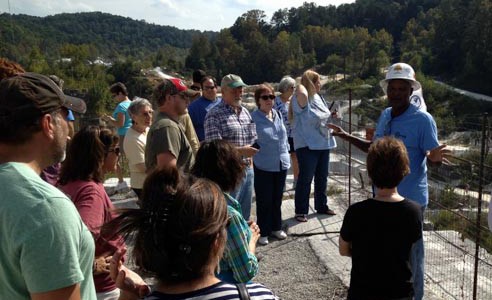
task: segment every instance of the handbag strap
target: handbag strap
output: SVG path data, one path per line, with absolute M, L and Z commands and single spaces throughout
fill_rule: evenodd
M 237 283 L 235 284 L 238 290 L 239 294 L 239 299 L 242 300 L 250 300 L 250 296 L 247 288 L 245 283 Z

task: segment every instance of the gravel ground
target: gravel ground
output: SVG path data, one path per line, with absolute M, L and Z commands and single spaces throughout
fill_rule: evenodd
M 336 275 L 326 268 L 320 262 L 311 248 L 307 238 L 301 237 L 289 237 L 283 241 L 277 241 L 271 238 L 268 246 L 257 246 L 257 255 L 260 260 L 260 271 L 258 276 L 253 280 L 263 284 L 275 292 L 277 296 L 284 300 L 303 299 L 308 299 L 313 300 L 320 299 L 346 299 L 347 289 Z

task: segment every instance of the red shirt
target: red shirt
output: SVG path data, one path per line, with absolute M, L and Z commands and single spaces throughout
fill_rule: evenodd
M 83 221 L 93 235 L 95 242 L 95 258 L 104 254 L 111 255 L 119 248 L 124 246 L 124 241 L 119 235 L 112 239 L 108 239 L 101 235 L 100 230 L 103 224 L 108 222 L 116 217 L 114 213 L 114 207 L 106 192 L 102 183 L 98 183 L 91 181 L 87 181 L 77 180 L 60 187 L 60 188 L 74 203 Z M 111 291 L 115 289 L 117 285 L 111 280 L 109 273 L 96 275 L 94 277 L 95 286 L 98 293 Z

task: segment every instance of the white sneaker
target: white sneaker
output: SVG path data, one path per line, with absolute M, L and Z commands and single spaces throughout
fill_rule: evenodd
M 260 237 L 258 241 L 259 244 L 264 245 L 268 245 L 269 242 L 268 237 L 264 236 L 266 237 Z
M 281 240 L 283 240 L 287 238 L 287 234 L 282 230 L 277 230 L 279 231 L 272 231 L 272 235 L 278 239 Z
M 115 190 L 116 193 L 124 193 L 129 191 L 130 189 L 126 182 L 127 181 L 124 181 L 120 182 L 116 185 Z

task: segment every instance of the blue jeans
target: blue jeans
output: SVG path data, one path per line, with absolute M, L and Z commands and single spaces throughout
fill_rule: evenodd
M 254 169 L 254 186 L 256 198 L 257 216 L 257 223 L 260 228 L 261 236 L 265 237 L 270 235 L 272 231 L 276 231 L 281 230 L 282 221 L 281 212 L 281 208 L 283 192 L 285 185 L 287 170 L 275 172 L 264 171 L 259 169 L 255 166 Z
M 308 214 L 309 208 L 309 198 L 311 190 L 311 183 L 314 176 L 314 194 L 315 210 L 322 213 L 328 209 L 326 192 L 327 188 L 328 173 L 329 167 L 329 158 L 330 150 L 311 150 L 307 147 L 296 149 L 296 153 L 298 161 L 299 170 L 299 174 L 295 191 L 295 214 Z
M 424 268 L 425 262 L 424 241 L 423 242 L 423 237 L 414 243 L 411 250 L 411 257 L 410 257 L 412 268 L 412 275 L 414 291 L 415 294 L 414 297 L 415 300 L 422 300 L 424 293 L 424 276 L 425 272 Z M 422 212 L 422 216 L 424 220 L 425 206 L 421 207 Z
M 253 190 L 254 174 L 253 168 L 249 166 L 245 168 L 245 173 L 243 179 L 241 183 L 236 190 L 229 194 L 238 201 L 241 206 L 241 211 L 242 215 L 247 222 L 250 217 L 252 201 Z

